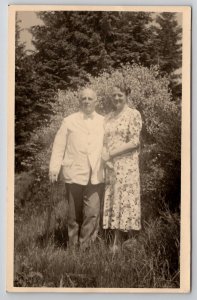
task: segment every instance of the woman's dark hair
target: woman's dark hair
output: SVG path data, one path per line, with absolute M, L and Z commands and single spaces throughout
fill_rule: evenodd
M 117 83 L 114 87 L 118 88 L 119 90 L 127 96 L 131 93 L 131 89 L 124 84 L 126 83 Z

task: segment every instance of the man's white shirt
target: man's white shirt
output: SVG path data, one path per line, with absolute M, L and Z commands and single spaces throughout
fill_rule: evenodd
M 64 119 L 60 128 L 57 133 L 54 141 L 50 163 L 50 171 L 59 173 L 61 166 L 66 183 L 77 183 L 85 186 L 89 180 L 91 170 L 91 184 L 97 184 L 104 181 L 103 167 L 101 158 L 101 154 L 103 145 L 104 125 L 104 117 L 94 112 L 89 117 L 82 112 L 78 112 L 69 116 Z

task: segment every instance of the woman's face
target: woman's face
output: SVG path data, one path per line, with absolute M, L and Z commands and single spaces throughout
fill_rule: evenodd
M 112 102 L 114 106 L 116 111 L 121 111 L 124 107 L 127 101 L 127 99 L 125 93 L 121 91 L 118 87 L 114 87 L 112 91 Z

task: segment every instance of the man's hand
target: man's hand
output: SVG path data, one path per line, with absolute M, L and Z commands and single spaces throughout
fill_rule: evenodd
M 105 162 L 109 161 L 111 157 L 110 158 L 109 150 L 108 152 L 106 148 L 103 148 L 101 156 L 102 158 Z
M 53 183 L 57 181 L 58 177 L 58 172 L 49 172 L 49 179 L 51 183 Z

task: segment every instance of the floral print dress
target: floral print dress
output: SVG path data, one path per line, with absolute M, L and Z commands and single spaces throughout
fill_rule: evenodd
M 139 163 L 138 159 L 139 153 L 139 147 L 133 150 L 115 157 L 106 164 L 105 173 L 106 177 L 105 180 L 106 184 L 105 189 L 103 219 L 103 228 L 105 229 L 109 228 L 123 230 L 121 231 L 138 230 L 141 228 L 140 188 Z M 130 141 L 137 144 L 139 140 L 142 124 L 140 112 L 135 109 L 131 109 L 127 105 L 117 117 L 112 112 L 106 119 L 104 141 L 104 147 L 111 151 L 121 145 Z

